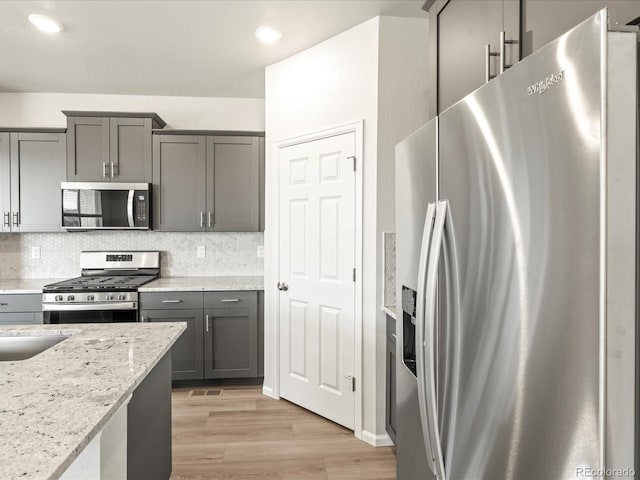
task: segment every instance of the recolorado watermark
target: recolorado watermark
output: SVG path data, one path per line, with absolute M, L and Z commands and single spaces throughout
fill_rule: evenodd
M 576 467 L 576 478 L 633 478 L 635 475 L 635 470 L 632 468 L 610 468 L 600 469 L 588 467 Z

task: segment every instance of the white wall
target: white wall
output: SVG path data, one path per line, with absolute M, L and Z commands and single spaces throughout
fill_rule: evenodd
M 267 252 L 273 250 L 272 235 L 274 191 L 271 187 L 275 142 L 362 120 L 364 124 L 363 192 L 363 336 L 362 340 L 363 438 L 373 442 L 384 436 L 384 317 L 381 312 L 382 296 L 382 242 L 379 234 L 383 228 L 393 228 L 393 145 L 427 119 L 426 83 L 427 20 L 379 17 L 368 21 L 303 52 L 266 68 L 265 120 L 266 124 L 266 170 L 267 180 L 265 248 Z M 275 290 L 268 286 L 276 283 L 277 267 L 268 256 L 265 263 L 265 386 L 268 391 L 274 383 L 272 340 L 275 333 L 272 328 Z M 379 176 L 390 173 L 392 178 L 379 180 Z M 383 124 L 390 132 L 382 132 Z M 406 76 L 408 81 L 400 81 Z
M 120 111 L 127 112 L 156 112 L 168 125 L 164 128 L 185 129 L 235 130 L 264 131 L 264 100 L 248 98 L 175 97 L 167 96 L 45 93 L 0 93 L 0 126 L 9 127 L 66 127 L 66 118 L 60 110 Z

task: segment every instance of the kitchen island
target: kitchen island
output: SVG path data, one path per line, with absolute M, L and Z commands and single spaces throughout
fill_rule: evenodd
M 61 477 L 93 441 L 97 438 L 113 418 L 129 406 L 136 404 L 136 396 L 147 397 L 151 386 L 167 384 L 169 389 L 160 387 L 170 395 L 170 348 L 186 327 L 181 323 L 146 324 L 141 323 L 127 324 L 104 324 L 0 326 L 0 337 L 48 335 L 63 334 L 68 338 L 29 359 L 14 361 L 0 361 L 0 442 L 3 446 L 0 455 L 0 478 L 43 479 L 56 479 Z M 128 445 L 129 459 L 137 438 L 132 439 L 129 424 Z M 166 417 L 166 399 L 160 407 Z M 155 404 L 145 406 L 152 414 Z M 138 409 L 130 420 L 135 423 Z M 170 419 L 170 397 L 168 414 Z

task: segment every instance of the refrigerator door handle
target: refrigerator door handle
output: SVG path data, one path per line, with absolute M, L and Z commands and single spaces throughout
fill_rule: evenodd
M 425 364 L 424 331 L 425 332 L 425 291 L 427 282 L 428 268 L 428 261 L 432 245 L 432 237 L 436 207 L 435 202 L 428 205 L 424 223 L 418 268 L 418 275 L 416 305 L 416 336 L 415 340 L 416 346 L 416 372 L 420 420 L 422 428 L 423 439 L 426 447 L 426 453 L 429 460 L 428 465 L 432 473 L 436 475 L 434 458 L 430 435 L 429 422 L 427 418 L 427 414 L 428 410 L 426 401 Z
M 424 349 L 427 353 L 424 360 L 426 404 L 427 408 L 427 417 L 436 477 L 439 480 L 446 480 L 438 420 L 436 384 L 436 365 L 435 352 L 436 340 L 435 336 L 438 269 L 443 244 L 445 225 L 445 221 L 447 217 L 448 201 L 444 200 L 437 203 L 432 240 L 432 246 L 427 268 L 427 276 L 424 297 Z

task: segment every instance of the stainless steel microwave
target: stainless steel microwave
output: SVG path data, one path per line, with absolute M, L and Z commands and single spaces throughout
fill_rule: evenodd
M 101 229 L 116 230 L 149 230 L 151 225 L 150 216 L 151 191 L 149 183 L 130 183 L 66 182 L 61 182 L 62 204 L 62 227 L 68 230 L 97 230 Z

